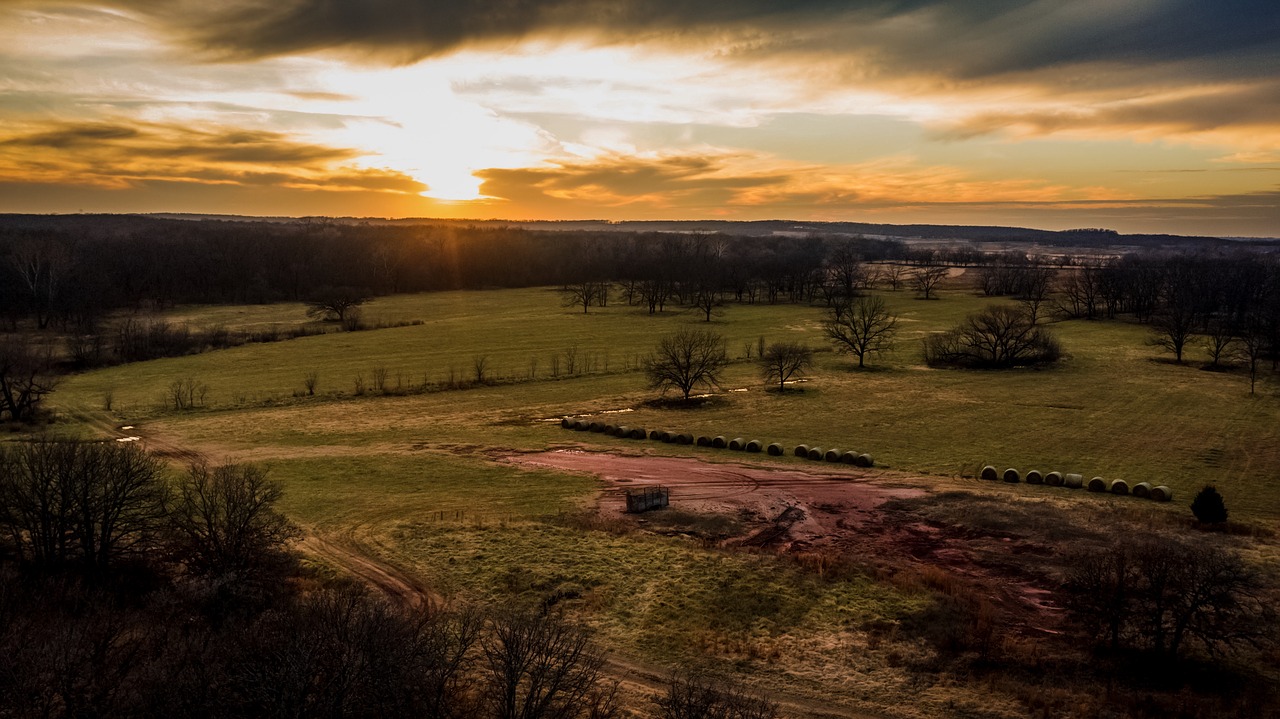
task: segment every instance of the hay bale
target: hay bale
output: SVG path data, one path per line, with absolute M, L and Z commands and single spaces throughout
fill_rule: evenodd
M 796 446 L 794 450 L 794 456 L 804 458 L 808 458 L 809 449 L 808 445 L 802 444 Z
M 833 448 L 826 451 L 823 456 L 823 459 L 828 462 L 835 463 L 840 461 L 841 454 L 841 450 Z
M 728 446 L 728 440 L 723 436 L 716 436 L 712 441 L 712 445 L 714 448 L 723 449 Z
M 1150 492 L 1150 498 L 1156 501 L 1164 502 L 1171 501 L 1173 497 L 1172 491 L 1169 487 L 1161 485 L 1152 488 Z
M 1099 476 L 1096 476 L 1089 480 L 1086 485 L 1086 489 L 1090 492 L 1103 492 L 1107 490 L 1107 483 L 1105 479 Z
M 856 460 L 858 456 L 858 453 L 851 451 L 846 451 L 841 454 L 840 461 L 846 464 L 856 464 Z
M 1114 479 L 1109 484 L 1108 491 L 1113 494 L 1122 495 L 1128 495 L 1130 491 L 1129 485 L 1125 480 L 1119 479 Z
M 775 442 L 767 446 L 767 454 L 771 456 L 782 456 L 785 451 L 781 444 Z
M 737 451 L 741 451 L 745 449 L 746 441 L 742 438 L 735 438 L 729 441 L 728 447 L 730 450 Z
M 1044 480 L 1045 485 L 1058 487 L 1063 485 L 1064 481 L 1062 472 L 1052 471 L 1045 475 Z
M 615 436 L 622 438 L 629 438 L 632 430 L 629 426 L 619 426 L 615 431 Z
M 681 433 L 675 436 L 674 441 L 681 445 L 691 445 L 694 441 L 693 435 L 686 433 Z
M 745 451 L 752 453 L 758 453 L 762 451 L 764 445 L 758 440 L 753 440 L 746 442 Z
M 1070 489 L 1078 489 L 1083 487 L 1084 480 L 1081 474 L 1072 473 L 1064 474 L 1064 480 L 1063 487 Z
M 629 434 L 629 438 L 642 440 L 646 438 L 647 434 L 646 430 L 642 428 L 633 428 Z
M 603 433 L 610 435 L 615 435 L 617 430 L 617 426 L 610 423 L 606 423 L 603 427 Z
M 1007 483 L 1019 483 L 1021 480 L 1021 476 L 1018 470 L 1011 468 L 1007 468 L 1002 474 L 1003 481 Z
M 590 432 L 596 433 L 600 433 L 604 431 L 605 425 L 600 422 L 594 421 L 590 423 L 588 428 Z
M 1140 482 L 1132 488 L 1131 492 L 1135 497 L 1144 498 L 1149 498 L 1151 494 L 1152 486 L 1149 482 Z
M 699 436 L 696 441 L 696 445 L 700 447 L 708 447 L 712 446 L 712 438 L 704 435 L 705 436 Z
M 814 447 L 809 449 L 808 455 L 808 459 L 813 460 L 821 460 L 824 455 L 824 450 L 818 447 Z
M 874 460 L 871 454 L 863 453 L 857 456 L 854 461 L 855 466 L 863 468 L 869 468 L 874 466 Z
M 999 479 L 998 472 L 994 466 L 988 465 L 983 467 L 980 473 L 980 478 L 984 480 L 995 481 Z
M 677 433 L 667 431 L 663 431 L 660 436 L 660 440 L 665 443 L 674 443 L 678 437 Z
M 570 418 L 566 417 L 561 420 L 560 424 L 562 428 L 569 429 L 574 428 L 576 421 Z
M 1028 484 L 1032 484 L 1039 485 L 1044 483 L 1044 477 L 1038 470 L 1032 469 L 1026 473 L 1024 481 Z

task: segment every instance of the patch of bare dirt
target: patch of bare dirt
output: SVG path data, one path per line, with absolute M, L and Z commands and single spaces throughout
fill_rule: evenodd
M 949 495 L 931 495 L 929 478 L 904 477 L 879 470 L 820 465 L 808 470 L 707 462 L 694 458 L 623 455 L 574 448 L 527 454 L 507 454 L 503 460 L 518 465 L 591 473 L 606 482 L 596 507 L 601 515 L 614 518 L 630 517 L 639 527 L 667 526 L 660 519 L 661 511 L 736 517 L 742 528 L 736 536 L 715 539 L 721 546 L 771 550 L 783 554 L 824 554 L 842 558 L 853 557 L 890 572 L 914 568 L 939 569 L 981 592 L 993 603 L 1007 611 L 1013 624 L 1032 632 L 1054 631 L 1060 611 L 1051 599 L 1052 580 L 1025 568 L 1036 563 L 1029 560 L 1049 550 L 1034 538 L 982 531 L 925 516 L 918 508 L 934 496 L 940 501 L 958 501 Z M 625 490 L 659 485 L 669 489 L 670 509 L 641 515 L 625 515 Z

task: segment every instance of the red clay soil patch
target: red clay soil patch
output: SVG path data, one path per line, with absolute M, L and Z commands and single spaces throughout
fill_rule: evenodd
M 893 572 L 923 566 L 940 569 L 970 585 L 1008 613 L 1013 623 L 1033 632 L 1052 631 L 1059 613 L 1046 588 L 1053 584 L 1043 576 L 1025 571 L 1017 555 L 1034 553 L 1044 545 L 1034 539 L 983 535 L 967 528 L 930 521 L 892 500 L 924 498 L 931 493 L 924 489 L 881 484 L 913 480 L 874 470 L 817 465 L 814 470 L 775 469 L 751 465 L 707 462 L 694 458 L 631 456 L 579 450 L 559 450 L 506 456 L 503 461 L 519 465 L 596 474 L 608 484 L 598 499 L 597 509 L 603 516 L 633 517 L 639 526 L 657 526 L 659 514 L 625 515 L 625 489 L 661 485 L 669 489 L 670 510 L 699 515 L 728 515 L 742 520 L 745 531 L 722 541 L 722 545 L 771 549 L 780 553 L 825 554 L 859 559 Z M 917 478 L 921 485 L 929 484 L 928 478 Z
M 765 468 L 756 466 L 705 462 L 690 458 L 631 456 L 573 450 L 560 450 L 525 455 L 507 456 L 506 461 L 522 465 L 590 473 L 601 477 L 611 486 L 601 494 L 598 505 L 600 513 L 611 517 L 625 514 L 625 489 L 660 485 L 668 488 L 671 508 L 701 514 L 732 514 L 751 518 L 757 532 L 769 529 L 766 525 L 785 524 L 787 529 L 768 542 L 751 541 L 756 546 L 773 546 L 786 552 L 796 542 L 818 547 L 876 520 L 873 510 L 890 500 L 924 496 L 923 489 L 886 487 L 869 481 L 876 473 L 856 470 L 820 472 Z

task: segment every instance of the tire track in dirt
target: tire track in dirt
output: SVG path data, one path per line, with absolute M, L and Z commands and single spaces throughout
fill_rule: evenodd
M 414 612 L 435 611 L 448 608 L 450 604 L 444 597 L 432 591 L 410 573 L 377 556 L 371 546 L 359 538 L 371 532 L 365 525 L 356 525 L 342 532 L 320 532 L 308 527 L 295 548 L 361 581 L 379 591 L 391 601 Z M 603 672 L 607 678 L 617 682 L 625 697 L 641 702 L 650 697 L 665 693 L 671 669 L 611 652 L 606 656 Z M 137 435 L 149 451 L 176 464 L 207 460 L 207 453 L 184 446 L 160 434 L 139 429 L 123 430 L 104 417 L 87 414 L 76 419 L 114 439 Z M 882 719 L 876 716 L 785 693 L 768 692 L 767 697 L 779 705 L 786 716 L 808 719 Z M 756 492 L 761 488 L 761 481 L 747 473 L 736 473 L 733 479 L 723 483 L 723 489 L 729 491 L 719 497 L 729 497 Z

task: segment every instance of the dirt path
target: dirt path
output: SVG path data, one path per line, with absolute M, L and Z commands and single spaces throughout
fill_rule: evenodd
M 414 611 L 426 611 L 448 607 L 449 602 L 444 597 L 432 591 L 413 574 L 380 557 L 372 533 L 372 527 L 357 525 L 338 532 L 326 532 L 309 529 L 296 545 L 297 549 L 374 587 L 393 601 Z M 667 668 L 611 652 L 606 658 L 605 675 L 618 682 L 625 705 L 640 706 L 648 703 L 648 697 L 664 692 L 669 675 Z M 151 452 L 179 465 L 208 459 L 208 454 L 217 448 L 195 449 L 178 444 L 174 439 L 141 426 L 117 426 L 104 417 L 85 415 L 78 419 L 108 437 L 126 441 L 138 441 Z M 802 697 L 770 691 L 769 698 L 778 703 L 786 716 L 809 719 L 879 719 L 874 716 Z M 730 472 L 720 489 L 708 491 L 707 500 L 751 494 L 761 485 L 747 472 Z

